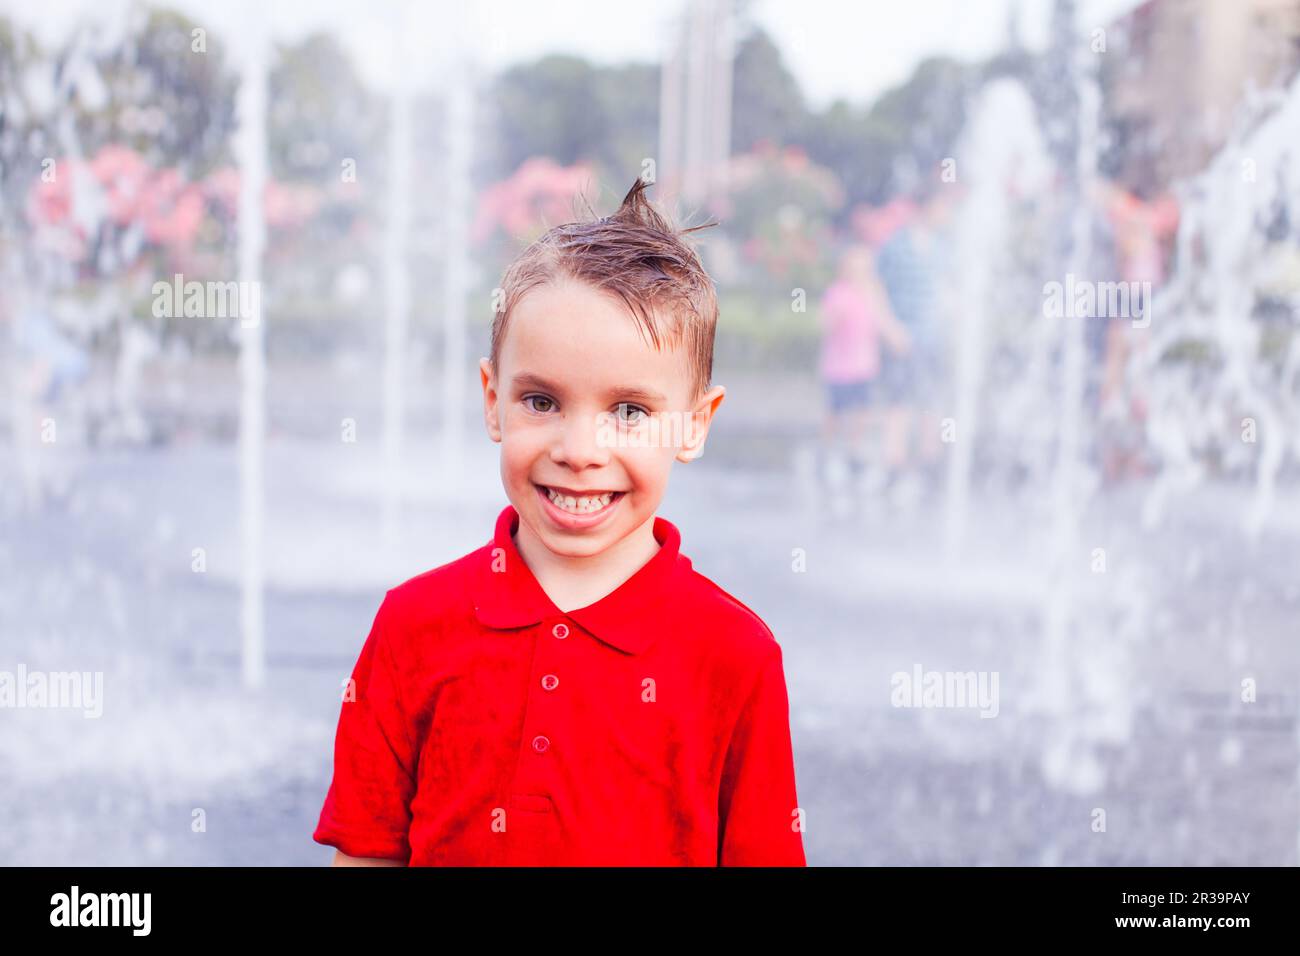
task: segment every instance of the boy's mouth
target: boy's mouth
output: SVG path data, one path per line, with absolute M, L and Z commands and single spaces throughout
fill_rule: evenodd
M 558 510 L 566 514 L 578 516 L 595 515 L 605 510 L 625 494 L 626 492 L 594 489 L 588 490 L 571 489 L 558 486 L 547 486 L 534 483 L 540 494 Z

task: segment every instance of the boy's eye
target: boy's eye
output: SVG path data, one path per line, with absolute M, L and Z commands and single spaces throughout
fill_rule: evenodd
M 618 407 L 617 416 L 620 424 L 629 425 L 635 425 L 640 424 L 648 412 L 641 407 L 627 403 L 620 403 Z
M 552 400 L 542 395 L 530 395 L 523 399 L 524 403 L 530 407 L 532 411 L 543 412 L 550 411 L 553 404 Z M 529 403 L 536 403 L 538 402 L 542 403 L 542 407 L 538 407 Z

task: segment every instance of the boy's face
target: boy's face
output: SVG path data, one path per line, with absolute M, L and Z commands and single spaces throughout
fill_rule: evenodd
M 580 282 L 566 281 L 532 288 L 516 305 L 494 371 L 487 358 L 480 360 L 488 434 L 502 445 L 501 474 L 507 497 L 531 532 L 556 556 L 585 557 L 599 554 L 651 520 L 664 494 L 673 460 L 689 461 L 700 453 L 712 415 L 724 396 L 719 386 L 696 398 L 687 358 L 678 347 L 658 351 L 641 333 L 623 302 Z M 575 498 L 574 504 L 553 502 L 550 491 Z

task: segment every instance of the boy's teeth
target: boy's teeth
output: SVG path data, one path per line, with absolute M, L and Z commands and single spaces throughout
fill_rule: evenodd
M 614 493 L 608 493 L 596 496 L 575 497 L 562 495 L 552 489 L 546 488 L 547 495 L 554 504 L 564 510 L 578 514 L 593 512 L 606 507 L 612 499 Z

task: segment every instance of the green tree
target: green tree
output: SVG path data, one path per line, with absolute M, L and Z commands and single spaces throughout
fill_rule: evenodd
M 6 232 L 16 224 L 27 189 L 40 168 L 41 158 L 49 155 L 50 147 L 46 145 L 47 137 L 41 126 L 42 118 L 36 112 L 22 80 L 34 63 L 42 58 L 41 49 L 32 35 L 19 29 L 10 19 L 0 17 L 0 232 Z
M 549 55 L 531 64 L 510 68 L 498 77 L 489 98 L 497 110 L 495 151 L 500 164 L 498 172 L 506 175 L 530 156 L 545 155 L 564 165 L 597 160 L 605 147 L 610 131 L 604 100 L 599 91 L 600 73 L 584 60 L 570 55 Z
M 746 32 L 738 43 L 733 68 L 732 152 L 749 152 L 759 142 L 766 140 L 778 145 L 804 142 L 810 117 L 803 94 L 797 82 L 785 65 L 779 49 L 765 31 L 757 25 L 745 24 Z
M 338 179 L 342 159 L 369 156 L 384 145 L 387 104 L 371 94 L 360 81 L 347 54 L 331 34 L 314 34 L 293 45 L 280 46 L 269 79 L 268 147 L 271 155 L 272 171 L 277 178 L 319 181 L 327 177 Z
M 205 174 L 213 168 L 229 162 L 230 137 L 236 127 L 235 102 L 237 80 L 228 66 L 222 45 L 216 36 L 194 32 L 203 28 L 182 14 L 162 8 L 132 11 L 138 19 L 125 42 L 94 62 L 109 96 L 102 108 L 78 110 L 77 127 L 83 150 L 88 156 L 107 143 L 119 143 L 138 150 L 156 167 L 177 166 L 193 179 Z

